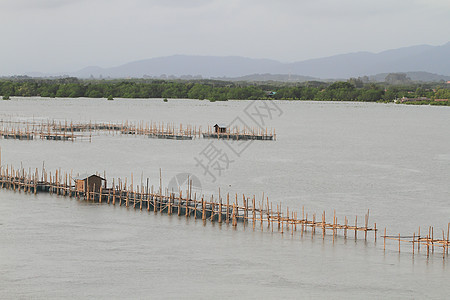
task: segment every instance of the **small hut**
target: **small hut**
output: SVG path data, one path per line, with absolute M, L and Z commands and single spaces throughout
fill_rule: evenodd
M 78 176 L 72 179 L 75 181 L 76 192 L 99 192 L 102 185 L 104 182 L 104 188 L 106 188 L 106 179 L 94 174 L 91 175 L 87 174 L 83 174 L 79 176 Z
M 215 129 L 215 133 L 226 133 L 227 131 L 227 126 L 223 124 L 216 124 L 213 126 Z

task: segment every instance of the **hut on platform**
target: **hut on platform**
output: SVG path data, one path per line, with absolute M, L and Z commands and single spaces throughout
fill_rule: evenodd
M 213 126 L 215 129 L 215 133 L 226 133 L 227 131 L 227 125 L 221 124 L 216 124 Z
M 95 174 L 83 174 L 79 176 L 78 176 L 72 179 L 75 181 L 75 187 L 77 192 L 99 192 L 102 185 L 103 184 L 104 184 L 104 188 L 106 188 L 106 179 L 103 178 Z

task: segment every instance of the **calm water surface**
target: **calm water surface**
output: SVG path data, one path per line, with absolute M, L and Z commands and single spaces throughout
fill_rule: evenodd
M 189 298 L 313 298 L 446 298 L 448 294 L 449 260 L 443 261 L 440 248 L 428 260 L 423 252 L 413 258 L 411 249 L 404 245 L 401 254 L 397 254 L 397 243 L 389 243 L 384 253 L 382 241 L 345 239 L 341 236 L 333 242 L 331 236 L 326 238 L 274 233 L 246 228 L 207 223 L 183 217 L 162 215 L 107 205 L 88 204 L 82 201 L 43 194 L 32 196 L 0 190 L 0 299 L 32 298 Z M 150 178 L 151 184 L 158 185 L 160 167 L 164 185 L 179 172 L 190 172 L 200 178 L 204 194 L 235 193 L 270 197 L 270 201 L 301 211 L 302 205 L 309 214 L 325 211 L 331 217 L 334 209 L 340 222 L 346 217 L 362 219 L 370 208 L 370 223 L 377 222 L 377 228 L 388 227 L 388 233 L 407 235 L 432 225 L 440 235 L 450 221 L 450 109 L 446 107 L 409 106 L 357 103 L 298 102 L 275 102 L 280 111 L 265 119 L 267 126 L 276 128 L 277 142 L 253 142 L 238 156 L 221 140 L 212 143 L 232 160 L 215 182 L 194 161 L 210 144 L 210 140 L 177 141 L 148 139 L 144 137 L 94 136 L 92 142 L 65 142 L 0 140 L 2 163 L 41 169 L 44 161 L 48 170 L 59 168 L 81 173 L 106 171 L 108 177 Z M 187 100 L 119 100 L 17 98 L 11 101 L 0 101 L 0 119 L 11 120 L 128 121 L 167 122 L 206 126 L 238 119 L 250 126 L 257 126 L 245 113 L 250 101 L 230 101 L 221 103 Z

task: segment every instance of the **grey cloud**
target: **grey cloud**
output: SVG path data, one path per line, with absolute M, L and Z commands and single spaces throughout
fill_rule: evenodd
M 448 42 L 448 35 L 450 7 L 449 0 L 235 0 L 0 0 L 0 28 L 9 28 L 3 32 L 3 39 L 8 41 L 8 47 L 3 47 L 0 65 L 3 73 L 18 73 L 31 70 L 52 71 L 69 71 L 83 68 L 87 65 L 113 66 L 134 60 L 176 54 L 221 55 L 238 55 L 259 58 L 270 58 L 283 61 L 294 61 L 323 56 L 356 51 L 377 51 L 419 44 L 442 44 Z
M 75 5 L 82 2 L 84 2 L 87 0 L 2 0 L 0 3 L 0 8 L 14 10 L 18 9 L 23 10 L 44 9 L 51 9 L 58 8 L 70 5 Z

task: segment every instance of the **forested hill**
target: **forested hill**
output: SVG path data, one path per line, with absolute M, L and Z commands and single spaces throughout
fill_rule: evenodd
M 206 80 L 188 81 L 136 80 L 120 81 L 110 81 L 80 80 L 76 78 L 69 78 L 53 80 L 48 80 L 24 78 L 17 78 L 6 80 L 0 80 L 0 94 L 6 99 L 12 96 L 68 97 L 73 98 L 81 97 L 98 98 L 171 98 L 207 99 L 211 101 L 225 101 L 229 99 L 243 100 L 250 99 L 310 100 L 353 101 L 390 101 L 403 97 L 426 97 L 432 99 L 450 99 L 450 90 L 448 86 L 439 86 L 439 84 L 419 84 L 393 85 L 365 83 L 359 79 L 354 79 L 344 82 L 329 83 L 313 81 L 300 84 L 253 84 L 240 82 L 238 83 Z M 403 76 L 392 76 L 394 80 Z

